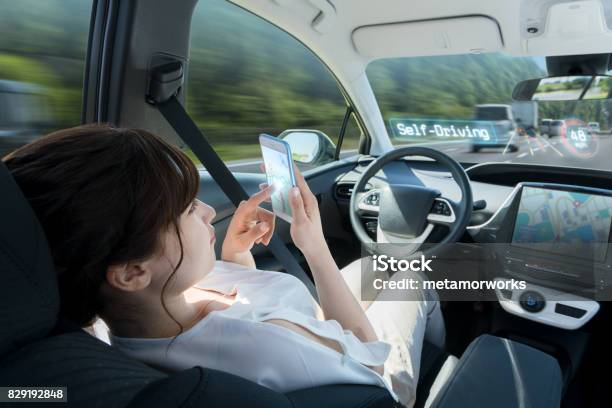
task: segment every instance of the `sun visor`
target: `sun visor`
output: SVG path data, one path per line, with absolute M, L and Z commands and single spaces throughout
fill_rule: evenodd
M 495 20 L 486 16 L 467 16 L 432 20 L 373 25 L 360 27 L 353 31 L 352 39 L 357 52 L 365 57 L 376 58 L 406 57 L 415 56 L 457 54 L 488 52 L 500 51 L 503 47 L 503 41 L 499 26 Z

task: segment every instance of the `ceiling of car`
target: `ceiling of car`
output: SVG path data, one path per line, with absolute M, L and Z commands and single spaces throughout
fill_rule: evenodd
M 454 54 L 500 51 L 514 55 L 571 55 L 609 52 L 612 34 L 607 28 L 606 20 L 612 20 L 612 0 L 443 0 L 316 0 L 232 0 L 237 4 L 267 19 L 294 35 L 312 48 L 343 53 L 353 53 L 352 57 L 369 60 L 388 57 Z

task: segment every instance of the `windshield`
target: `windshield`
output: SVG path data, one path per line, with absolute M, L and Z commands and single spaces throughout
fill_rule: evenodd
M 368 65 L 367 75 L 379 104 L 392 143 L 396 146 L 419 143 L 432 146 L 465 163 L 500 162 L 532 163 L 612 170 L 607 158 L 612 154 L 612 137 L 610 129 L 610 100 L 558 101 L 513 101 L 511 97 L 515 85 L 520 81 L 547 76 L 545 57 L 514 57 L 503 54 L 466 55 L 402 58 L 379 60 Z M 599 127 L 589 126 L 588 123 L 598 123 Z

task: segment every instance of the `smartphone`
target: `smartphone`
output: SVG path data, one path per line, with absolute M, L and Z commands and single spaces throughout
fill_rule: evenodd
M 265 134 L 261 134 L 259 138 L 264 163 L 266 169 L 267 183 L 274 186 L 274 191 L 271 196 L 271 200 L 273 212 L 279 217 L 290 223 L 293 221 L 292 213 L 289 201 L 289 195 L 290 189 L 296 185 L 291 150 L 288 143 L 275 137 Z

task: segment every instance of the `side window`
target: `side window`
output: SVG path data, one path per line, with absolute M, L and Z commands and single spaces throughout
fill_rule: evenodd
M 81 118 L 81 98 L 84 67 L 91 14 L 92 0 L 18 0 L 0 2 L 0 157 L 27 143 L 53 130 L 78 125 Z
M 358 152 L 361 141 L 364 136 L 363 131 L 356 118 L 354 113 L 352 113 L 348 123 L 342 143 L 341 147 L 340 158 L 351 156 L 357 154 Z
M 301 168 L 308 169 L 333 161 L 343 119 L 347 108 L 345 100 L 332 74 L 307 48 L 288 34 L 262 19 L 228 2 L 221 0 L 199 0 L 192 21 L 189 73 L 186 95 L 187 110 L 231 169 L 238 172 L 258 172 L 261 153 L 258 140 L 261 133 L 282 137 L 291 144 L 295 160 Z M 361 132 L 352 117 L 342 147 L 349 146 L 345 156 L 355 149 Z

